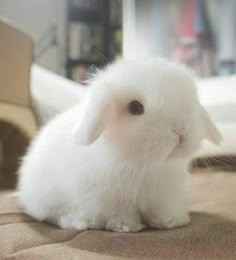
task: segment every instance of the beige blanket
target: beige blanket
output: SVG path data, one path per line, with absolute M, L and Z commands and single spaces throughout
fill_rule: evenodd
M 16 198 L 4 196 L 0 197 L 0 259 L 53 259 L 57 260 L 64 259 L 156 259 L 222 259 L 227 260 L 236 259 L 236 173 L 228 172 L 200 172 L 192 174 L 191 210 L 192 222 L 186 227 L 168 231 L 154 230 L 148 230 L 140 233 L 134 234 L 115 233 L 102 231 L 85 231 L 80 233 L 75 230 L 63 230 L 45 223 L 38 223 L 20 212 L 22 211 L 18 207 Z

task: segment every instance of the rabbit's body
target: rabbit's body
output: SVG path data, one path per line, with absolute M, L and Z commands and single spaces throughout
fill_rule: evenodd
M 150 97 L 144 99 L 141 92 L 146 92 L 139 87 L 133 87 L 127 92 L 119 86 L 125 83 L 129 86 L 135 83 L 143 85 L 142 80 L 132 82 L 132 70 L 125 78 L 125 70 L 121 69 L 126 66 L 139 66 L 138 69 L 150 70 L 150 65 L 145 67 L 141 64 L 126 65 L 122 63 L 115 66 L 105 73 L 105 82 L 102 86 L 103 74 L 99 75 L 84 102 L 58 116 L 42 129 L 38 136 L 33 142 L 20 168 L 20 179 L 19 183 L 20 199 L 26 213 L 41 221 L 46 220 L 65 228 L 90 229 L 105 229 L 117 231 L 138 231 L 147 226 L 162 228 L 170 228 L 187 224 L 189 220 L 185 186 L 188 173 L 187 167 L 192 154 L 199 146 L 204 134 L 203 127 L 195 114 L 197 103 L 194 84 L 191 85 L 191 78 L 183 68 L 176 74 L 175 66 L 164 62 L 165 69 L 176 79 L 177 89 L 173 90 L 173 96 L 168 97 L 168 84 L 162 79 L 162 83 Z M 188 113 L 192 116 L 186 116 L 191 127 L 183 142 L 175 131 L 184 131 L 178 123 L 182 112 Z M 123 102 L 129 102 L 135 99 L 146 103 L 142 112 L 137 105 L 128 112 L 121 107 L 117 113 L 117 107 Z M 103 86 L 110 82 L 112 94 L 104 92 Z M 113 77 L 121 70 L 124 81 Z M 180 96 L 178 91 L 184 91 L 189 100 Z M 119 104 L 113 103 L 113 95 L 121 100 Z M 160 61 L 153 61 L 154 65 L 160 68 Z M 99 107 L 101 102 L 105 108 L 101 111 Z M 138 95 L 134 93 L 136 88 L 140 89 Z M 89 108 L 92 99 L 93 109 Z M 158 81 L 158 77 L 151 79 Z M 157 108 L 153 107 L 157 103 Z M 170 126 L 172 120 L 174 124 Z

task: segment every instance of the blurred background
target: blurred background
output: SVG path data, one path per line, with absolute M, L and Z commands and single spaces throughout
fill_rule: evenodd
M 154 56 L 158 57 L 162 56 L 185 62 L 195 70 L 199 76 L 204 77 L 226 75 L 235 73 L 236 49 L 236 0 L 151 0 L 145 1 L 137 0 L 34 0 L 0 0 L 0 16 L 7 18 L 23 30 L 32 36 L 35 42 L 35 62 L 45 68 L 83 84 L 95 67 L 102 67 L 117 58 L 123 56 L 127 58 L 132 58 Z

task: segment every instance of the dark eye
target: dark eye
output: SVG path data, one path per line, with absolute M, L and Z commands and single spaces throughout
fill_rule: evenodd
M 144 108 L 142 104 L 138 101 L 133 101 L 129 103 L 128 108 L 129 113 L 133 115 L 140 115 L 144 113 Z

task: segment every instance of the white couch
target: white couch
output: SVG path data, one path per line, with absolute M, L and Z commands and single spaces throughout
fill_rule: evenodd
M 236 75 L 232 76 L 222 77 L 218 77 L 201 80 L 199 80 L 199 94 L 201 102 L 204 105 L 214 121 L 217 125 L 223 137 L 223 140 L 220 146 L 216 146 L 211 144 L 207 142 L 203 142 L 202 149 L 198 151 L 197 156 L 210 155 L 214 155 L 227 154 L 234 155 L 236 152 Z
M 84 96 L 86 91 L 85 87 L 54 73 L 47 70 L 35 64 L 31 68 L 31 92 L 33 104 L 35 111 L 39 121 L 43 125 L 50 119 L 57 114 L 65 110 L 79 102 Z

